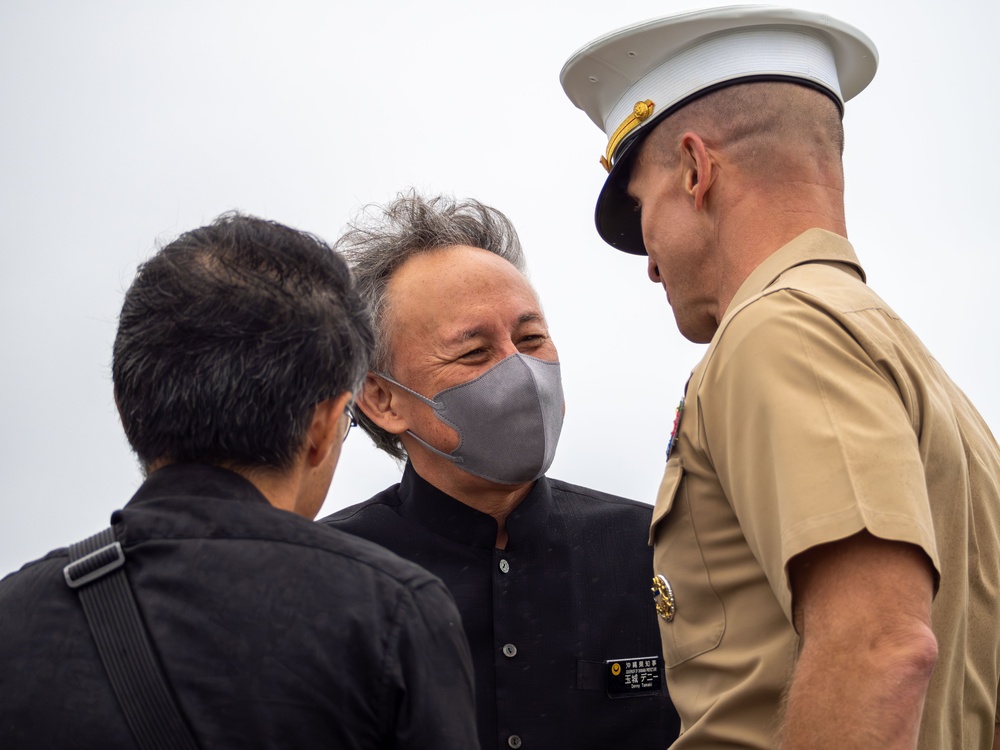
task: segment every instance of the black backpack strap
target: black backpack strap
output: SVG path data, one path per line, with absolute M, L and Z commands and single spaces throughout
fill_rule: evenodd
M 120 543 L 116 539 L 112 526 L 99 533 L 69 547 L 70 562 L 63 570 L 66 582 L 79 596 L 102 661 L 127 722 L 139 746 L 144 750 L 197 750 L 197 745 L 173 698 L 157 659 L 124 571 L 125 555 Z

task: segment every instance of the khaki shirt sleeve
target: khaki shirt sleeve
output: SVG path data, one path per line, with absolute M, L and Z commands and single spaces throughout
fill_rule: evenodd
M 787 573 L 789 559 L 811 547 L 844 538 L 865 529 L 877 537 L 911 543 L 922 548 L 940 572 L 923 469 L 916 432 L 892 374 L 878 365 L 879 355 L 867 352 L 851 334 L 844 319 L 805 293 L 778 289 L 749 304 L 730 319 L 706 369 L 701 392 L 706 444 L 722 485 L 738 517 L 747 540 L 791 622 L 791 595 Z

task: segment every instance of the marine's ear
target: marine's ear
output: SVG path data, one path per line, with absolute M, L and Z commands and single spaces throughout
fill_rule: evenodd
M 397 408 L 401 401 L 399 390 L 396 386 L 384 377 L 370 370 L 366 375 L 361 391 L 356 401 L 358 408 L 376 425 L 390 434 L 400 435 L 410 428 L 405 418 Z
M 693 200 L 696 210 L 702 210 L 706 203 L 708 194 L 718 174 L 718 166 L 701 136 L 692 131 L 686 131 L 681 138 L 681 145 L 684 186 L 685 192 L 689 194 Z

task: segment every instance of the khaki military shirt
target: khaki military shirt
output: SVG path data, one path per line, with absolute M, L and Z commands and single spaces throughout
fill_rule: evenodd
M 821 230 L 810 230 L 773 254 L 753 272 L 734 297 L 704 357 L 691 376 L 653 516 L 650 539 L 655 545 L 654 572 L 670 582 L 674 607 L 660 597 L 662 608 L 672 619 L 659 618 L 670 691 L 682 720 L 682 735 L 673 748 L 776 747 L 781 695 L 792 673 L 797 645 L 787 565 L 801 551 L 866 530 L 878 537 L 915 544 L 925 551 L 938 576 L 932 620 L 940 651 L 923 714 L 921 749 L 990 747 L 996 715 L 1000 649 L 1000 450 L 980 415 L 905 324 L 864 283 L 864 274 L 847 239 Z

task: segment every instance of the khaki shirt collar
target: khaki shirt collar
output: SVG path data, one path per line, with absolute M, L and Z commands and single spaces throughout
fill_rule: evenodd
M 834 262 L 846 264 L 856 272 L 861 281 L 866 281 L 866 275 L 849 241 L 844 237 L 822 229 L 815 228 L 806 231 L 776 251 L 762 262 L 748 277 L 735 294 L 727 309 L 727 314 L 755 295 L 763 291 L 773 284 L 784 272 L 796 266 L 812 262 Z

